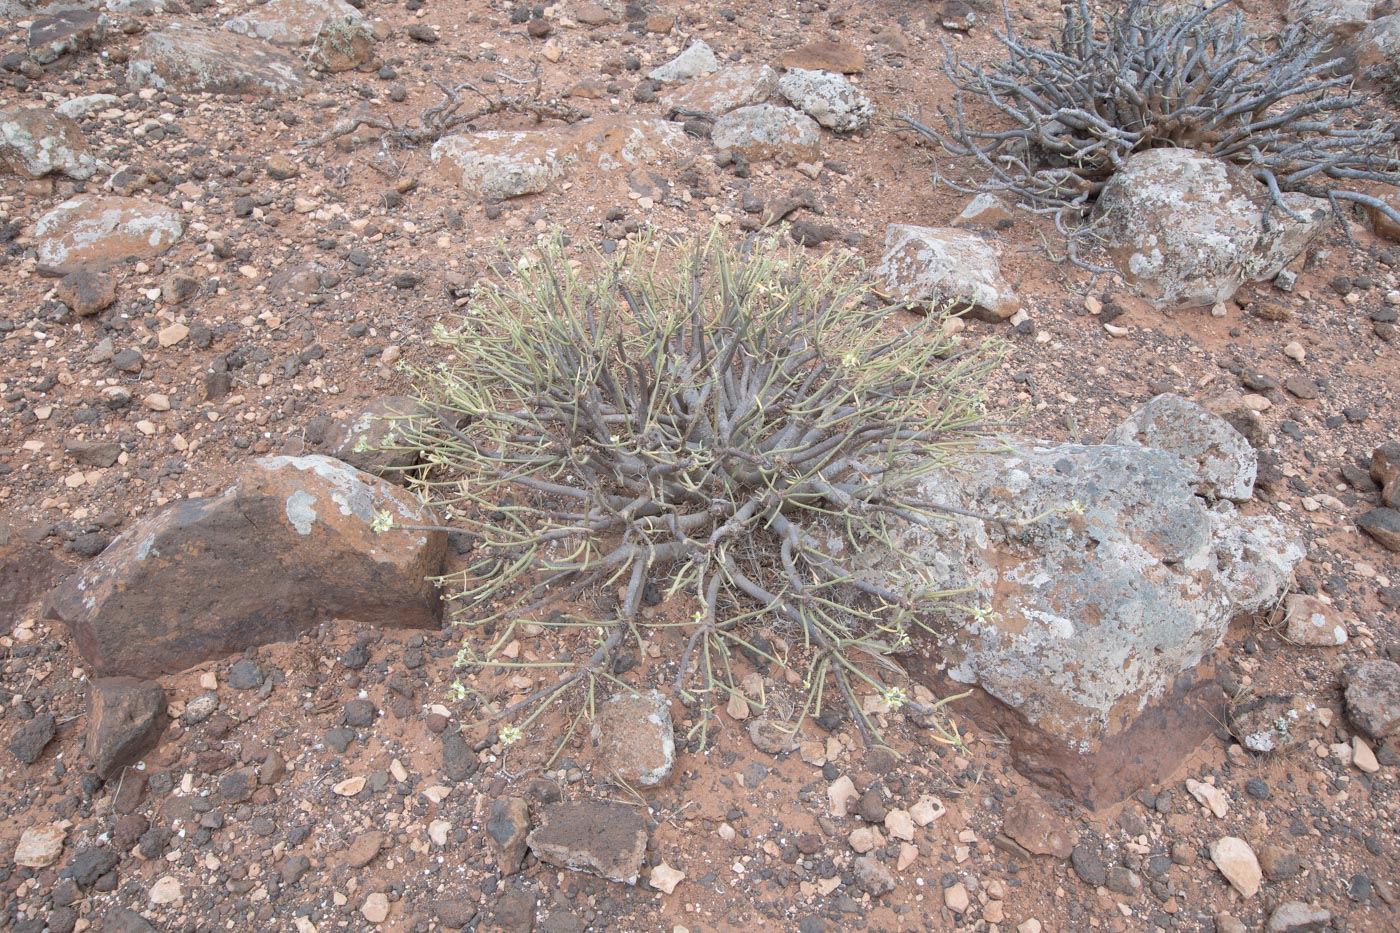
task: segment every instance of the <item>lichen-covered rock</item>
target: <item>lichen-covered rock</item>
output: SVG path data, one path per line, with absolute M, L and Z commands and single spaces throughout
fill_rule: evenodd
M 669 121 L 642 116 L 621 115 L 602 117 L 581 122 L 569 129 L 570 142 L 565 154 L 566 165 L 577 162 L 581 170 L 607 173 L 619 170 L 659 165 L 687 148 L 687 138 L 682 127 Z
M 1290 22 L 1301 22 L 1320 33 L 1330 34 L 1334 39 L 1344 39 L 1355 34 L 1378 16 L 1386 12 L 1391 0 L 1290 0 L 1285 14 Z
M 285 46 L 301 46 L 310 44 L 327 21 L 338 19 L 362 20 L 360 13 L 344 0 L 272 0 L 263 6 L 255 7 L 245 13 L 226 22 L 223 28 L 240 35 L 249 36 Z
M 1107 434 L 1103 443 L 1149 447 L 1169 452 L 1179 457 L 1197 477 L 1196 493 L 1211 499 L 1223 498 L 1242 503 L 1252 498 L 1259 458 L 1245 438 L 1224 419 L 1174 394 L 1166 393 L 1153 398 Z
M 101 197 L 84 194 L 63 202 L 37 220 L 29 233 L 36 242 L 39 263 L 64 275 L 83 267 L 102 267 L 130 259 L 157 256 L 169 249 L 183 234 L 183 224 L 177 212 L 161 204 L 136 198 Z
M 1272 279 L 1333 221 L 1327 201 L 1296 193 L 1284 194 L 1284 202 L 1303 219 L 1298 221 L 1274 206 L 1264 218 L 1267 190 L 1235 165 L 1189 149 L 1151 149 L 1130 156 L 1101 193 L 1096 206 L 1108 250 L 1120 273 L 1150 302 L 1158 307 L 1205 306 L 1230 299 L 1243 283 Z
M 1348 717 L 1354 725 L 1373 740 L 1381 742 L 1390 737 L 1400 735 L 1400 664 L 1384 659 L 1371 659 L 1348 665 L 1343 672 L 1344 698 Z
M 663 782 L 671 774 L 675 757 L 675 743 L 671 717 L 667 700 L 658 690 L 637 693 L 629 692 L 615 695 L 602 705 L 592 728 L 592 737 L 598 748 L 599 760 L 604 772 L 621 777 L 630 784 L 651 787 Z
M 937 310 L 952 313 L 966 312 L 968 316 L 994 323 L 1009 319 L 1020 307 L 1019 299 L 1002 277 L 996 248 L 977 234 L 960 229 L 891 224 L 887 230 L 885 254 L 875 272 L 890 294 L 907 301 L 929 303 Z
M 340 73 L 364 66 L 373 61 L 375 54 L 375 38 L 373 28 L 358 15 L 339 16 L 324 21 L 315 33 L 307 59 L 310 66 L 332 74 Z
M 711 47 L 702 40 L 696 40 L 673 60 L 652 70 L 648 75 L 652 80 L 668 83 L 684 82 L 701 75 L 709 74 L 719 70 L 719 63 Z
M 544 191 L 564 173 L 563 157 L 571 147 L 572 139 L 560 130 L 552 129 L 519 131 L 484 131 L 445 137 L 437 141 L 431 149 L 431 160 L 447 178 L 487 200 L 501 200 Z
M 1205 713 L 1180 742 L 1163 727 L 1143 736 L 1133 729 L 1152 703 L 1176 704 L 1175 691 L 1195 688 L 1181 681 L 1215 650 L 1232 618 L 1272 605 L 1304 551 L 1271 516 L 1244 517 L 1226 502 L 1211 508 L 1195 493 L 1196 477 L 1176 456 L 1149 448 L 1017 442 L 1005 453 L 985 455 L 962 477 L 934 475 L 920 497 L 1008 520 L 1008 524 L 967 517 L 899 532 L 887 547 L 868 547 L 859 558 L 894 582 L 911 573 L 938 590 L 968 590 L 959 600 L 976 611 L 947 620 L 934 653 L 950 681 L 977 686 L 1015 714 L 1013 749 L 1023 768 L 1076 798 L 1093 802 L 1133 792 L 1135 779 L 1163 779 L 1189 750 L 1214 727 Z M 1125 742 L 1148 742 L 1127 752 Z
M 386 627 L 438 627 L 442 603 L 431 577 L 439 572 L 445 555 L 446 532 L 421 528 L 435 524 L 432 514 L 408 491 L 324 456 L 264 458 L 245 465 L 235 485 L 217 497 L 182 500 L 133 525 L 87 566 L 49 594 L 44 615 L 67 623 L 80 653 L 96 673 L 154 677 L 262 644 L 292 638 L 307 628 L 338 617 Z
M 1351 43 L 1356 72 L 1363 77 L 1378 84 L 1393 87 L 1400 83 L 1400 14 L 1391 14 L 1374 20 L 1368 24 L 1354 38 Z
M 819 126 L 810 117 L 789 108 L 766 104 L 738 108 L 720 117 L 713 126 L 711 140 L 717 149 L 738 151 L 752 161 L 772 159 L 782 162 L 812 161 L 819 157 Z
M 851 132 L 862 128 L 869 124 L 875 113 L 875 106 L 862 91 L 841 75 L 830 71 L 794 69 L 783 75 L 778 84 L 778 90 L 790 103 L 810 116 L 823 126 L 838 132 Z
M 72 119 L 44 108 L 26 108 L 0 112 L 0 166 L 31 178 L 37 178 L 52 174 L 61 174 L 80 181 L 91 178 L 96 171 L 97 166 L 81 130 Z
M 147 34 L 131 56 L 128 67 L 128 82 L 132 88 L 154 87 L 159 88 L 172 87 L 184 91 L 223 94 L 248 94 L 288 96 L 300 93 L 304 87 L 304 71 L 296 60 L 270 44 L 251 38 L 180 22 L 176 22 L 158 31 Z
M 700 115 L 716 118 L 741 107 L 765 103 L 777 92 L 779 79 L 777 73 L 767 65 L 733 65 L 685 84 L 666 94 L 661 100 L 669 112 L 687 115 Z

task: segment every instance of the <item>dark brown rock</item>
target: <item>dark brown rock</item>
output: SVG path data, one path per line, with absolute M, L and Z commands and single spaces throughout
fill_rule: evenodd
M 498 857 L 498 870 L 502 876 L 509 876 L 519 870 L 527 849 L 527 837 L 531 828 L 528 806 L 525 800 L 515 797 L 497 799 L 493 802 L 486 829 L 495 844 Z
M 95 315 L 110 306 L 116 299 L 115 284 L 110 276 L 91 269 L 78 269 L 63 277 L 56 287 L 57 297 L 80 317 Z
M 65 442 L 65 451 L 74 462 L 80 465 L 101 468 L 111 467 L 117 461 L 121 451 L 120 444 L 114 441 L 87 441 L 69 437 Z
M 1357 525 L 1385 549 L 1394 552 L 1400 552 L 1400 510 L 1383 507 L 1370 510 L 1357 519 Z
M 1348 717 L 1354 725 L 1372 739 L 1379 742 L 1391 736 L 1400 735 L 1400 664 L 1388 660 L 1372 659 L 1348 665 L 1343 671 L 1344 698 Z
M 23 764 L 32 764 L 40 758 L 44 749 L 54 737 L 56 720 L 52 714 L 42 713 L 35 716 L 27 722 L 22 723 L 14 732 L 8 744 L 9 749 L 15 758 Z
M 45 548 L 24 541 L 7 526 L 0 526 L 0 630 L 9 631 L 27 605 L 52 585 L 63 567 Z
M 1053 813 L 1045 803 L 1037 798 L 1021 800 L 1008 809 L 1003 826 L 1003 831 L 1030 853 L 1037 855 L 1049 855 L 1061 860 L 1069 858 L 1076 841 L 1063 821 Z
M 438 627 L 441 619 L 441 599 L 429 578 L 439 572 L 446 552 L 446 533 L 397 527 L 433 525 L 433 516 L 410 493 L 327 457 L 257 459 L 244 468 L 235 486 L 219 497 L 181 501 L 129 528 L 82 572 L 49 594 L 45 617 L 66 622 L 80 652 L 97 673 L 154 676 L 292 636 L 337 616 L 386 627 Z M 376 533 L 372 526 L 388 517 L 399 524 Z
M 778 60 L 777 64 L 786 69 L 822 70 L 848 74 L 861 73 L 864 69 L 864 56 L 856 47 L 847 43 L 835 41 L 817 41 L 783 54 Z
M 85 752 L 95 771 L 100 775 L 109 776 L 121 767 L 133 763 L 155 746 L 166 723 L 166 698 L 159 682 L 129 677 L 96 678 L 90 685 L 88 700 L 88 728 Z
M 634 885 L 640 873 L 647 844 L 647 830 L 642 814 L 635 808 L 604 801 L 582 800 L 562 802 L 544 807 L 540 815 L 541 824 L 529 834 L 528 845 L 532 853 L 543 862 L 568 869 L 590 872 L 611 880 Z
M 371 401 L 359 411 L 335 423 L 328 431 L 322 448 L 323 452 L 368 473 L 398 482 L 406 481 L 405 471 L 419 462 L 419 450 L 403 440 L 410 421 L 427 416 L 419 401 L 403 396 L 388 396 Z

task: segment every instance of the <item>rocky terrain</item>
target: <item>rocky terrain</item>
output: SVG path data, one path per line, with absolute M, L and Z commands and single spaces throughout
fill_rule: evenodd
M 1131 281 L 1067 263 L 1050 223 L 932 182 L 936 153 L 896 121 L 949 103 L 943 46 L 973 61 L 997 57 L 999 10 L 960 2 L 783 0 L 762 4 L 325 0 L 0 0 L 0 922 L 4 930 L 394 929 L 593 930 L 1385 931 L 1400 928 L 1400 579 L 1397 227 L 1356 213 L 1345 231 L 1322 202 L 1261 235 L 1259 188 L 1190 153 L 1156 149 L 1122 171 L 1106 258 L 1132 270 Z M 852 251 L 885 293 L 923 304 L 969 298 L 972 310 L 946 326 L 964 341 L 1007 340 L 992 396 L 1022 411 L 1016 464 L 990 463 L 959 488 L 987 509 L 1023 503 L 1008 488 L 1088 505 L 1021 538 L 962 521 L 942 541 L 910 540 L 910 553 L 965 554 L 958 581 L 979 588 L 993 619 L 937 666 L 911 656 L 917 694 L 981 690 L 948 710 L 963 732 L 961 749 L 875 695 L 864 698 L 896 755 L 867 751 L 849 721 L 823 717 L 790 736 L 784 675 L 755 662 L 703 754 L 690 736 L 695 714 L 666 693 L 680 643 L 661 623 L 690 616 L 681 599 L 657 604 L 623 692 L 570 734 L 574 709 L 551 709 L 514 740 L 486 715 L 532 690 L 543 674 L 456 667 L 463 637 L 423 576 L 464 559 L 462 540 L 438 531 L 370 531 L 380 513 L 422 517 L 418 499 L 389 480 L 404 463 L 360 443 L 414 407 L 412 371 L 442 359 L 432 333 L 470 308 L 481 285 L 538 260 L 538 239 L 559 231 L 580 260 L 715 227 L 734 239 L 771 232 L 810 252 Z M 1400 21 L 1378 4 L 1298 0 L 1246 10 L 1263 36 L 1303 17 L 1334 37 L 1382 102 Z M 1102 621 L 1076 642 L 1007 621 L 1033 612 Z M 1050 37 L 1060 6 L 1014 0 L 1006 13 L 1031 40 Z M 506 657 L 543 661 L 561 646 L 527 625 L 505 647 Z M 1082 587 L 1008 589 L 1012 566 L 1026 579 L 1059 574 Z M 945 179 L 976 180 L 977 167 L 937 155 Z

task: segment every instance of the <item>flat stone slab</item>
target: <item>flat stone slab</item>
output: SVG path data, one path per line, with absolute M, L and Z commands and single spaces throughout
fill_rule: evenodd
M 296 59 L 267 43 L 223 30 L 211 30 L 184 23 L 174 23 L 164 29 L 147 35 L 131 58 L 128 68 L 128 82 L 134 88 L 171 86 L 184 91 L 223 94 L 250 94 L 288 96 L 300 93 L 305 85 L 304 71 Z
M 603 801 L 565 801 L 547 806 L 540 813 L 540 825 L 529 834 L 528 843 L 530 850 L 540 861 L 560 867 L 593 873 L 613 881 L 634 885 L 639 877 L 645 854 L 648 836 L 642 811 L 632 807 Z
M 63 274 L 85 267 L 101 267 L 128 260 L 157 256 L 169 249 L 183 234 L 183 223 L 178 212 L 161 204 L 136 198 L 81 195 L 62 203 L 38 219 L 29 233 L 37 244 L 38 259 L 41 265 Z

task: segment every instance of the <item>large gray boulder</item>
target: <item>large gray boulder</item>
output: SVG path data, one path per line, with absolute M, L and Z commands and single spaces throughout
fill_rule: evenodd
M 1020 307 L 1020 301 L 1001 273 L 997 248 L 974 232 L 952 228 L 932 228 L 892 223 L 887 230 L 885 252 L 875 272 L 889 293 L 906 301 L 927 302 L 936 310 L 961 314 L 994 323 L 1009 319 Z
M 701 115 L 715 118 L 739 108 L 767 102 L 777 92 L 779 77 L 769 65 L 733 65 L 707 76 L 698 78 L 667 93 L 661 100 L 668 111 L 691 115 Z
M 432 514 L 408 491 L 325 456 L 264 458 L 245 465 L 235 485 L 217 497 L 183 500 L 133 525 L 94 560 L 51 592 L 45 603 L 45 617 L 67 623 L 80 654 L 97 674 L 155 677 L 273 641 L 286 640 L 311 627 L 339 617 L 387 627 L 438 627 L 442 605 L 432 577 L 440 572 L 445 555 L 446 533 L 421 527 L 435 525 Z
M 738 151 L 752 161 L 772 159 L 781 162 L 811 161 L 819 157 L 819 125 L 808 116 L 790 108 L 764 103 L 735 109 L 720 117 L 713 126 L 710 139 L 718 149 Z
M 213 30 L 177 21 L 159 31 L 148 33 L 131 56 L 128 67 L 128 82 L 132 88 L 170 88 L 191 92 L 285 96 L 298 95 L 304 88 L 305 72 L 297 60 L 268 43 L 222 30 Z
M 790 103 L 824 126 L 837 132 L 850 132 L 867 126 L 875 114 L 875 106 L 865 94 L 843 76 L 834 72 L 817 70 L 791 69 L 778 82 L 778 90 Z
M 1271 516 L 1245 517 L 1225 501 L 1212 508 L 1196 493 L 1197 475 L 1175 454 L 1143 447 L 1022 441 L 978 461 L 967 476 L 936 475 L 928 480 L 923 497 L 1002 520 L 959 517 L 925 528 L 908 526 L 885 548 L 870 549 L 861 557 L 888 580 L 908 573 L 937 589 L 968 591 L 955 600 L 966 608 L 935 621 L 940 634 L 922 669 L 945 690 L 967 684 L 985 692 L 972 714 L 990 718 L 1010 735 L 1020 768 L 1091 806 L 1116 801 L 1149 781 L 1165 778 L 1214 725 L 1220 693 L 1197 667 L 1214 652 L 1232 618 L 1272 605 L 1304 551 Z
M 1105 437 L 1104 444 L 1151 447 L 1173 453 L 1182 459 L 1197 478 L 1195 492 L 1208 498 L 1245 502 L 1252 498 L 1258 463 L 1257 455 L 1243 435 L 1222 418 L 1176 395 L 1168 393 L 1156 397 L 1133 413 Z
M 1389 11 L 1391 0 L 1290 0 L 1285 14 L 1290 22 L 1303 22 L 1320 34 L 1328 34 L 1336 39 L 1344 39 L 1360 31 L 1375 18 Z
M 227 21 L 223 28 L 240 35 L 253 37 L 286 46 L 301 46 L 311 44 L 326 22 L 332 20 L 362 21 L 360 13 L 344 0 L 272 0 L 266 4 Z
M 1130 156 L 1101 193 L 1096 208 L 1111 259 L 1123 277 L 1157 308 L 1204 306 L 1228 300 L 1244 283 L 1271 280 L 1333 221 L 1327 201 L 1295 193 L 1284 194 L 1284 202 L 1304 220 L 1297 220 L 1276 207 L 1264 210 L 1269 203 L 1267 189 L 1237 166 L 1196 151 L 1184 149 L 1152 149 Z

